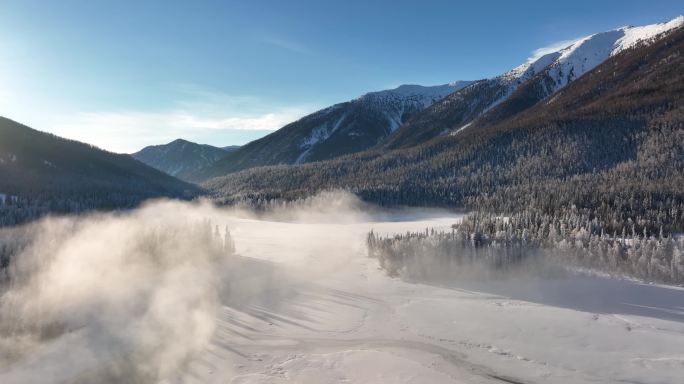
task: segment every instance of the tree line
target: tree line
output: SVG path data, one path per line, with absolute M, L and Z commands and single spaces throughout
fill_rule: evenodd
M 451 231 L 434 231 L 414 232 L 388 237 L 377 236 L 372 230 L 368 235 L 366 244 L 369 256 L 378 258 L 381 266 L 391 275 L 413 276 L 428 272 L 426 268 L 434 269 L 435 265 L 442 265 L 438 270 L 456 272 L 460 269 L 468 271 L 475 265 L 489 269 L 503 271 L 523 264 L 540 267 L 546 261 L 565 267 L 584 269 L 619 276 L 626 276 L 642 280 L 678 284 L 684 283 L 684 238 L 664 234 L 661 230 L 651 233 L 645 226 L 640 233 L 634 224 L 619 231 L 607 232 L 607 224 L 597 217 L 593 217 L 571 208 L 561 215 L 553 216 L 533 210 L 529 210 L 505 217 L 481 213 L 468 214 L 460 223 L 454 224 Z

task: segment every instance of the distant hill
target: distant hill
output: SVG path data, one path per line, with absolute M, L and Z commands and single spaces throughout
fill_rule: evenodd
M 235 151 L 238 147 L 232 147 L 220 148 L 209 145 L 195 143 L 181 139 L 177 139 L 167 144 L 150 146 L 146 147 L 131 155 L 136 159 L 150 166 L 173 176 L 176 176 L 184 172 L 191 172 L 210 165 L 231 152 Z
M 190 170 L 179 173 L 179 177 L 189 180 L 198 181 L 257 166 L 281 164 L 297 164 L 330 159 L 343 155 L 362 151 L 374 146 L 383 140 L 412 116 L 470 83 L 465 80 L 454 83 L 436 86 L 403 85 L 394 89 L 368 93 L 356 99 L 329 107 L 304 117 L 262 138 L 246 144 L 210 166 L 195 171 Z
M 0 225 L 24 221 L 49 212 L 75 212 L 95 209 L 132 207 L 148 197 L 193 197 L 201 191 L 198 187 L 181 181 L 148 166 L 128 155 L 114 154 L 80 142 L 64 139 L 48 133 L 38 131 L 8 119 L 0 117 L 0 195 L 13 196 L 12 200 L 5 197 L 1 206 Z M 8 207 L 7 201 L 15 203 Z
M 236 145 L 233 145 L 220 148 L 227 152 L 233 152 L 239 149 L 242 146 Z

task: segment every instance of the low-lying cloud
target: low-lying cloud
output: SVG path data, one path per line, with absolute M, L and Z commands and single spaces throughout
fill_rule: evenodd
M 77 139 L 109 150 L 126 153 L 134 152 L 148 145 L 164 144 L 178 138 L 182 138 L 203 143 L 210 143 L 219 146 L 231 144 L 243 144 L 263 136 L 297 119 L 306 113 L 303 109 L 293 108 L 258 114 L 231 114 L 227 113 L 217 116 L 207 116 L 183 110 L 174 110 L 158 112 L 128 111 L 106 111 L 82 113 L 61 118 L 51 131 L 61 136 Z

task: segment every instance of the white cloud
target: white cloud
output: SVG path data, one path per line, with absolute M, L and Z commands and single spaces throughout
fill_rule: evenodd
M 176 116 L 177 120 L 176 124 L 183 127 L 203 129 L 234 129 L 257 130 L 274 130 L 283 126 L 287 123 L 293 121 L 300 113 L 286 113 L 269 113 L 260 116 L 240 117 L 212 118 L 202 118 L 188 114 L 180 114 Z
M 38 125 L 57 135 L 92 144 L 111 151 L 129 153 L 137 151 L 146 146 L 166 143 L 179 138 L 217 146 L 240 145 L 261 137 L 315 110 L 316 106 L 302 105 L 278 106 L 269 101 L 252 96 L 232 95 L 192 84 L 176 83 L 162 84 L 165 93 L 173 96 L 167 107 L 156 109 L 131 108 L 127 109 L 112 109 L 106 108 L 87 111 L 63 112 Z
M 544 47 L 539 48 L 532 51 L 531 55 L 528 59 L 528 61 L 535 61 L 545 55 L 551 53 L 555 52 L 567 47 L 582 39 L 578 38 L 576 39 L 564 40 L 555 42 L 548 45 Z
M 185 111 L 152 112 L 136 111 L 110 111 L 88 112 L 59 117 L 50 131 L 58 135 L 89 143 L 112 151 L 130 153 L 149 145 L 166 143 L 178 138 L 221 146 L 233 144 L 242 144 L 264 135 L 294 121 L 309 111 L 301 108 L 288 108 L 258 115 L 225 116 L 221 117 L 205 116 Z

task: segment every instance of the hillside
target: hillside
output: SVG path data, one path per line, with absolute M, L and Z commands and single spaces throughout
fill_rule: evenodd
M 128 155 L 110 153 L 80 142 L 65 139 L 35 130 L 6 118 L 0 118 L 0 194 L 15 197 L 7 200 L 0 206 L 1 214 L 0 225 L 17 223 L 50 212 L 75 212 L 92 209 L 130 207 L 147 198 L 166 196 L 171 197 L 192 197 L 200 191 L 197 187 L 173 178 L 138 161 Z
M 437 136 L 465 128 L 478 121 L 483 125 L 495 123 L 531 107 L 541 100 L 552 95 L 583 75 L 613 56 L 640 43 L 648 43 L 656 36 L 684 25 L 684 15 L 665 23 L 634 27 L 630 26 L 591 35 L 580 39 L 565 47 L 531 60 L 498 77 L 478 81 L 451 95 L 414 116 L 383 142 L 381 146 L 388 149 L 407 148 L 427 141 Z
M 684 29 L 679 28 L 649 44 L 640 44 L 615 54 L 594 69 L 570 83 L 557 94 L 498 122 L 460 131 L 452 135 L 439 136 L 419 146 L 388 152 L 376 149 L 321 163 L 296 166 L 265 167 L 211 180 L 204 184 L 218 200 L 227 203 L 246 200 L 263 202 L 273 198 L 293 199 L 322 190 L 336 188 L 349 189 L 365 199 L 387 205 L 417 205 L 456 206 L 503 212 L 537 209 L 549 214 L 559 214 L 569 209 L 584 210 L 610 223 L 607 227 L 618 231 L 628 225 L 656 230 L 662 226 L 667 230 L 684 231 L 684 114 L 684 55 Z
M 363 151 L 377 144 L 389 135 L 412 116 L 439 100 L 469 84 L 469 82 L 461 81 L 445 85 L 426 87 L 415 85 L 403 85 L 395 89 L 368 93 L 356 99 L 329 107 L 309 115 L 278 130 L 271 134 L 247 144 L 210 166 L 195 172 L 189 171 L 179 173 L 180 177 L 188 180 L 199 181 L 258 166 L 282 164 L 297 164 L 330 159 L 347 154 Z
M 191 172 L 210 165 L 229 153 L 238 149 L 234 147 L 227 147 L 228 149 L 219 148 L 210 145 L 193 143 L 182 139 L 177 139 L 167 144 L 150 146 L 146 147 L 131 155 L 136 159 L 154 168 L 173 176 L 178 175 L 183 172 Z
M 554 94 L 610 58 L 639 44 L 651 42 L 658 35 L 675 29 L 684 24 L 684 17 L 680 16 L 668 22 L 637 27 L 627 26 L 581 38 L 560 49 L 532 59 L 505 73 L 490 79 L 433 87 L 405 85 L 392 90 L 369 93 L 355 100 L 330 107 L 305 117 L 263 138 L 250 143 L 214 164 L 197 171 L 180 172 L 180 178 L 197 182 L 258 166 L 288 164 L 299 164 L 330 159 L 375 148 L 381 151 L 413 147 L 439 136 L 449 134 L 474 125 L 491 125 L 515 115 L 533 106 L 540 101 Z

